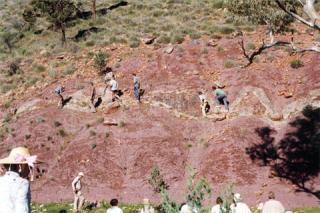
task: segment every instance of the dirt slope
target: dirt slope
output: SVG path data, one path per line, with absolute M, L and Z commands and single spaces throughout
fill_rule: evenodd
M 138 202 L 146 196 L 154 201 L 159 200 L 148 184 L 148 178 L 152 167 L 157 164 L 170 185 L 170 192 L 175 199 L 182 201 L 186 178 L 186 168 L 189 164 L 197 169 L 198 177 L 205 176 L 213 187 L 214 199 L 223 185 L 233 182 L 237 189 L 251 206 L 265 199 L 269 190 L 274 190 L 278 198 L 288 207 L 316 206 L 319 200 L 306 193 L 295 193 L 295 187 L 284 180 L 269 177 L 270 171 L 268 167 L 261 167 L 253 163 L 245 151 L 247 147 L 261 140 L 255 132 L 258 127 L 270 126 L 279 131 L 278 138 L 285 132 L 288 122 L 300 113 L 303 107 L 308 104 L 320 107 L 320 54 L 306 53 L 303 58 L 305 66 L 298 69 L 290 69 L 290 61 L 299 56 L 289 56 L 284 50 L 276 49 L 264 54 L 250 68 L 242 69 L 238 65 L 245 63 L 235 38 L 225 38 L 216 41 L 217 47 L 208 46 L 206 39 L 194 41 L 189 40 L 175 47 L 171 54 L 164 53 L 165 47 L 155 50 L 147 46 L 137 49 L 118 48 L 112 51 L 106 48 L 112 54 L 110 65 L 121 64 L 114 69 L 121 88 L 125 90 L 121 107 L 106 115 L 102 109 L 95 113 L 90 113 L 67 109 L 60 110 L 56 106 L 57 100 L 52 91 L 57 82 L 50 82 L 45 85 L 38 85 L 29 92 L 18 96 L 12 107 L 22 111 L 9 123 L 14 133 L 8 136 L 0 148 L 0 156 L 5 156 L 10 148 L 19 145 L 25 145 L 47 162 L 47 166 L 42 166 L 43 173 L 32 185 L 34 200 L 41 202 L 51 202 L 71 199 L 72 195 L 70 183 L 77 172 L 82 170 L 85 174 L 85 195 L 89 200 L 119 198 L 124 202 Z M 211 102 L 213 98 L 209 88 L 215 80 L 224 84 L 231 104 L 231 109 L 227 119 L 217 122 L 201 117 L 197 94 L 198 90 L 206 90 Z M 103 85 L 92 68 L 92 60 L 85 64 L 80 58 L 77 62 L 78 71 L 70 78 L 61 80 L 66 86 L 66 94 L 71 95 L 80 89 L 74 85 L 80 83 L 84 95 L 89 96 L 91 89 L 88 82 L 92 80 L 98 87 Z M 146 93 L 140 106 L 136 104 L 130 91 L 133 71 L 139 75 Z M 107 126 L 102 123 L 102 119 L 117 122 L 119 126 Z M 226 68 L 227 59 L 232 62 L 236 67 Z M 315 181 L 315 187 L 319 190 L 319 177 Z M 73 60 L 71 55 L 61 60 Z M 0 118 L 4 116 L 5 110 L 1 109 Z M 280 114 L 285 119 L 274 119 Z

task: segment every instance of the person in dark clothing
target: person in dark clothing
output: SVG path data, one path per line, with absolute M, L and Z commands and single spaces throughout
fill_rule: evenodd
M 225 108 L 228 112 L 229 110 L 229 104 L 226 93 L 225 94 L 224 90 L 220 89 L 216 86 L 214 86 L 216 85 L 212 86 L 212 89 L 215 96 L 216 103 L 219 105 L 224 105 Z

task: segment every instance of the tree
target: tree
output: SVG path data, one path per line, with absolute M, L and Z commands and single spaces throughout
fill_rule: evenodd
M 96 0 L 92 0 L 92 7 L 93 19 L 96 20 Z
M 42 16 L 46 17 L 48 21 L 52 23 L 56 28 L 57 29 L 61 31 L 61 40 L 63 44 L 66 42 L 66 33 L 65 35 L 66 28 L 66 24 L 69 18 L 73 16 L 76 12 L 76 7 L 73 2 L 72 0 L 32 0 L 31 5 L 36 12 L 37 13 L 39 13 L 41 17 Z
M 265 50 L 266 50 L 275 46 L 287 46 L 292 49 L 291 53 L 299 53 L 309 51 L 320 52 L 320 44 L 315 42 L 314 46 L 303 48 L 299 48 L 294 45 L 293 33 L 292 36 L 291 41 L 278 41 L 274 40 L 273 34 L 288 30 L 291 23 L 295 20 L 297 20 L 310 27 L 317 30 L 320 30 L 320 25 L 316 21 L 320 19 L 320 15 L 316 11 L 314 5 L 316 0 L 228 0 L 226 5 L 230 12 L 235 15 L 246 19 L 253 24 L 258 24 L 267 25 L 268 32 L 270 40 L 268 44 L 266 44 L 263 38 L 262 44 L 250 54 L 244 49 L 244 39 L 238 43 L 240 44 L 244 55 L 248 62 L 244 67 L 246 67 L 253 63 L 254 58 Z M 311 20 L 309 21 L 301 17 L 303 12 Z

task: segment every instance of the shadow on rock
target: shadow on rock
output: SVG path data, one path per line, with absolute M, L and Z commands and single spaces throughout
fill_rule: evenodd
M 268 127 L 257 128 L 256 132 L 262 140 L 262 143 L 251 146 L 246 149 L 247 153 L 253 161 L 258 163 L 262 166 L 269 166 L 271 169 L 274 175 L 289 181 L 297 187 L 297 192 L 304 192 L 309 193 L 320 199 L 320 190 L 313 187 L 313 180 L 318 177 L 320 170 L 320 108 L 316 108 L 308 106 L 303 109 L 302 114 L 304 116 L 299 116 L 289 123 L 293 130 L 286 133 L 284 137 L 277 143 L 272 135 L 276 133 L 276 131 Z

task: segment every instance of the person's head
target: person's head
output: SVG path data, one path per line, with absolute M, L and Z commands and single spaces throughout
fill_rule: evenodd
M 222 198 L 221 197 L 217 197 L 216 202 L 216 204 L 220 204 L 220 206 L 223 202 Z
M 135 78 L 136 74 L 135 73 L 132 74 Z
M 78 175 L 80 178 L 84 177 L 84 173 L 83 172 L 79 172 Z
M 216 84 L 215 86 L 214 84 L 212 87 L 212 90 L 216 90 L 217 88 Z
M 275 199 L 275 195 L 273 191 L 270 191 L 268 194 L 268 198 L 271 199 Z
M 115 199 L 111 199 L 110 204 L 112 206 L 117 206 L 118 204 L 118 200 L 114 198 Z
M 143 205 L 145 206 L 149 206 L 150 205 L 149 200 L 150 199 L 144 198 L 143 201 Z
M 113 73 L 112 77 L 113 81 L 115 79 L 115 75 Z
M 198 95 L 202 95 L 203 94 L 200 90 L 198 93 Z
M 1 163 L 4 167 L 6 171 L 10 171 L 18 173 L 22 178 L 28 179 L 30 173 L 32 174 L 31 175 L 30 179 L 33 180 L 33 168 L 35 163 L 37 163 L 37 156 L 31 156 L 28 149 L 24 147 L 17 147 L 12 149 L 8 157 L 1 159 L 0 160 L 0 165 Z

